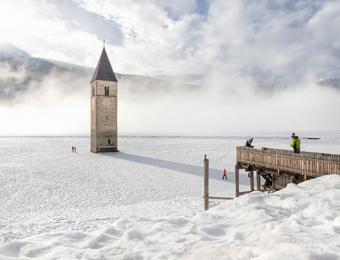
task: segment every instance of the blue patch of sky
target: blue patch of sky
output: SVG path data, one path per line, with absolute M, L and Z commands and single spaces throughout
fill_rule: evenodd
M 207 14 L 209 9 L 209 6 L 208 1 L 210 0 L 196 0 L 196 7 L 194 11 L 199 14 L 205 17 L 206 17 Z M 168 17 L 174 20 L 179 20 L 182 14 L 178 14 L 174 12 L 171 8 L 165 8 L 165 9 L 167 12 Z
M 75 2 L 71 0 L 49 0 L 55 4 L 65 20 L 71 22 L 75 21 L 77 23 L 73 23 L 73 25 L 83 31 L 87 32 L 91 34 L 95 34 L 100 40 L 104 40 L 109 44 L 121 46 L 123 41 L 124 36 L 120 29 L 119 25 L 114 22 L 114 21 L 106 19 L 102 16 L 89 12 L 82 8 Z
M 334 1 L 335 0 L 315 0 L 311 1 L 301 0 L 284 0 L 286 1 L 282 1 L 274 2 L 276 1 L 269 2 L 268 6 L 269 10 L 272 10 L 278 12 L 283 12 L 290 13 L 299 12 L 300 14 L 301 15 L 294 17 L 296 18 L 292 20 L 290 24 L 291 27 L 298 27 L 302 26 L 318 12 L 322 7 L 326 3 Z
M 322 7 L 326 3 L 330 1 L 326 0 L 321 1 L 317 0 L 312 1 L 300 0 L 288 0 L 276 1 L 264 0 L 265 6 L 265 10 L 262 10 L 262 12 L 257 12 L 256 9 L 256 5 L 251 5 L 252 9 L 250 10 L 255 10 L 251 12 L 251 15 L 247 18 L 251 22 L 252 28 L 255 32 L 261 31 L 266 24 L 268 19 L 272 21 L 273 17 L 280 19 L 286 16 L 289 18 L 289 28 L 296 28 L 303 27 Z
M 196 9 L 199 14 L 203 16 L 206 16 L 208 12 L 209 8 L 208 0 L 197 0 L 196 3 Z

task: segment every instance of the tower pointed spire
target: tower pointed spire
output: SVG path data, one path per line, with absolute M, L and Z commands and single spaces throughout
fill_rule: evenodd
M 104 39 L 103 45 L 103 49 L 98 63 L 92 78 L 91 82 L 97 80 L 111 81 L 118 82 L 114 72 L 111 65 L 105 49 L 105 41 Z

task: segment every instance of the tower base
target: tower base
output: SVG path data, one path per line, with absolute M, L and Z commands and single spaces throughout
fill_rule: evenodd
M 92 151 L 92 152 L 99 153 L 114 152 L 119 152 L 116 146 L 100 146 L 102 147 L 97 147 L 96 151 Z

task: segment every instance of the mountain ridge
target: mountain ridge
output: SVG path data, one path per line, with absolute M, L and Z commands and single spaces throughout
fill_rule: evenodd
M 17 95 L 24 94 L 33 89 L 40 88 L 44 81 L 49 80 L 48 85 L 52 79 L 58 87 L 63 88 L 71 87 L 72 91 L 80 91 L 84 89 L 84 86 L 88 86 L 92 75 L 95 69 L 94 67 L 83 66 L 60 61 L 35 57 L 9 43 L 0 44 L 0 101 L 9 101 L 14 100 Z M 205 75 L 196 74 L 188 75 L 167 75 L 163 74 L 154 76 L 148 76 L 136 74 L 125 74 L 115 72 L 118 80 L 123 87 L 123 92 L 127 90 L 131 96 L 139 96 L 148 92 L 152 93 L 157 92 L 161 94 L 165 94 L 172 91 L 182 91 L 197 90 L 201 88 L 201 83 L 204 79 Z M 316 83 L 323 87 L 331 87 L 340 91 L 340 78 L 324 78 L 317 81 Z M 261 86 L 267 91 L 272 91 L 276 89 L 276 86 L 265 87 Z
M 25 93 L 33 89 L 41 87 L 44 81 L 49 80 L 54 80 L 60 88 L 66 88 L 65 85 L 69 86 L 74 90 L 79 91 L 89 84 L 92 75 L 95 69 L 94 67 L 83 66 L 55 60 L 46 59 L 38 57 L 34 57 L 14 46 L 14 45 L 7 44 L 0 48 L 0 100 L 13 100 L 17 95 Z M 126 89 L 122 91 L 129 91 L 132 95 L 144 93 L 147 91 L 157 91 L 166 93 L 175 89 L 183 91 L 199 87 L 191 84 L 177 82 L 173 82 L 169 80 L 134 74 L 115 73 L 119 81 Z

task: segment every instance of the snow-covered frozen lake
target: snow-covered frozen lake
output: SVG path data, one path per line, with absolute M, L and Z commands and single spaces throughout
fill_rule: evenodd
M 112 225 L 123 225 L 124 221 L 136 221 L 140 223 L 147 220 L 160 218 L 189 219 L 202 212 L 203 204 L 203 158 L 206 153 L 210 161 L 210 195 L 234 196 L 233 169 L 235 162 L 235 146 L 244 144 L 246 138 L 234 137 L 222 138 L 156 137 L 119 137 L 119 153 L 95 154 L 89 152 L 89 137 L 0 137 L 0 259 L 33 257 L 40 259 L 119 259 L 125 257 L 132 259 L 145 256 L 141 254 L 126 254 L 123 248 L 109 247 L 112 256 L 108 258 L 107 249 L 104 253 L 101 245 L 109 238 L 102 234 L 98 240 L 89 242 L 89 235 Z M 336 153 L 340 153 L 340 135 L 325 135 L 319 140 L 302 139 L 302 150 Z M 289 149 L 290 138 L 282 137 L 259 137 L 254 140 L 255 146 L 262 146 Z M 230 171 L 228 181 L 222 181 L 222 174 L 225 167 Z M 224 205 L 232 202 L 213 202 L 212 206 Z M 71 146 L 77 146 L 77 153 L 71 153 Z M 163 258 L 176 258 L 176 255 L 167 254 Z M 133 247 L 133 240 L 138 239 L 138 234 L 129 241 Z M 248 177 L 244 176 L 241 180 L 245 184 Z M 178 258 L 187 256 L 179 254 Z M 117 234 L 107 234 L 111 237 Z M 152 252 L 148 256 L 152 258 Z

